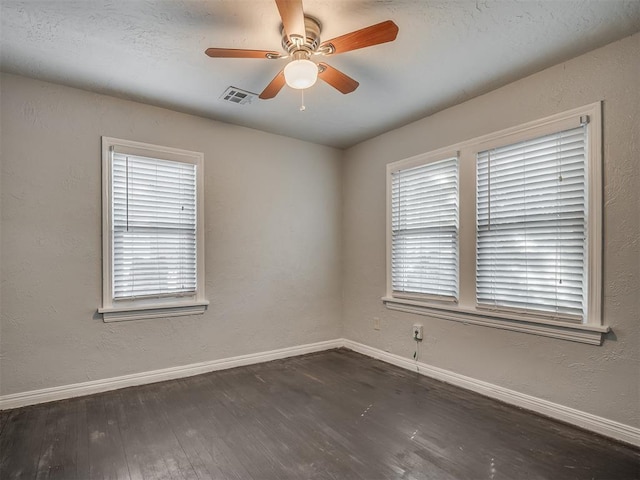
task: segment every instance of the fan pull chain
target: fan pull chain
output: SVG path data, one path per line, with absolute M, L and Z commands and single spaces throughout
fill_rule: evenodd
M 306 110 L 306 106 L 304 104 L 304 89 L 302 89 L 300 90 L 301 94 L 301 105 L 299 110 L 301 111 L 301 112 Z

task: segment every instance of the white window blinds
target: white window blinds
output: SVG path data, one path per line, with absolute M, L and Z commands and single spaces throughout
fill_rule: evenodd
M 456 157 L 408 169 L 392 172 L 392 219 L 391 273 L 393 291 L 399 293 L 418 294 L 456 299 L 458 291 L 458 162 Z
M 114 299 L 171 296 L 195 293 L 196 287 L 196 166 L 189 163 L 142 157 L 112 152 L 112 239 L 113 245 L 112 264 L 112 294 Z
M 495 308 L 527 309 L 550 312 L 553 316 L 582 320 L 584 314 L 585 280 L 586 219 L 585 194 L 585 156 L 586 126 L 576 128 L 478 153 L 477 158 L 477 253 L 476 286 L 478 304 Z

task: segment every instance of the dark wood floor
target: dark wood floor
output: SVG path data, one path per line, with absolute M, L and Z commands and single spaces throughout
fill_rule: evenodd
M 0 413 L 0 477 L 4 479 L 234 479 L 251 480 L 274 479 L 510 479 L 640 479 L 640 451 L 603 438 L 345 350 L 326 352 L 96 395 L 7 411 Z

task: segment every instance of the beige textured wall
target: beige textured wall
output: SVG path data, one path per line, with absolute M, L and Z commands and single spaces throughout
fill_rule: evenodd
M 411 326 L 417 322 L 424 324 L 426 338 L 421 348 L 421 359 L 426 363 L 630 425 L 640 427 L 640 151 L 640 33 L 446 110 L 350 148 L 345 154 L 343 242 L 343 329 L 346 338 L 410 358 L 415 345 L 411 338 Z M 601 347 L 437 319 L 387 310 L 379 299 L 385 292 L 385 165 L 391 162 L 594 102 L 604 100 L 604 319 L 613 329 Z M 381 331 L 373 330 L 373 317 L 381 318 Z
M 128 374 L 333 339 L 340 336 L 341 167 L 339 150 L 100 95 L 10 75 L 1 76 L 2 241 L 1 246 L 1 394 L 8 394 Z M 210 306 L 205 315 L 105 324 L 95 312 L 101 301 L 101 135 L 205 152 L 206 288 Z

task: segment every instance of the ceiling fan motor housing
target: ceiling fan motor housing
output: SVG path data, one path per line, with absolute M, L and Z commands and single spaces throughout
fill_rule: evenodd
M 310 16 L 304 15 L 306 40 L 299 36 L 293 35 L 289 37 L 285 31 L 283 24 L 281 27 L 282 41 L 282 45 L 285 51 L 289 52 L 289 55 L 294 56 L 294 53 L 299 51 L 306 52 L 307 57 L 317 50 L 320 43 L 321 23 L 316 19 Z

